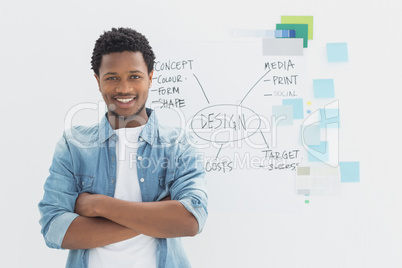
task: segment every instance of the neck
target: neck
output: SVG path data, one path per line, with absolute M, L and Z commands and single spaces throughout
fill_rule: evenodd
M 148 115 L 146 113 L 144 108 L 144 113 L 139 114 L 137 115 L 133 115 L 128 117 L 124 117 L 116 115 L 109 111 L 108 114 L 108 120 L 112 128 L 112 129 L 129 128 L 138 127 L 143 125 L 147 123 L 148 119 Z

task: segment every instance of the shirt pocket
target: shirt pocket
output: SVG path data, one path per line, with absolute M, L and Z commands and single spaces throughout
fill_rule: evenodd
M 85 192 L 90 192 L 90 191 L 92 188 L 94 181 L 95 177 L 90 175 L 79 174 L 75 174 L 77 175 L 74 175 L 77 185 L 78 189 L 79 189 L 80 193 Z

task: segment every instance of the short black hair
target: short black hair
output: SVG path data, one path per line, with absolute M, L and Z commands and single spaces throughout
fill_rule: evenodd
M 154 64 L 155 59 L 155 55 L 146 37 L 140 33 L 130 28 L 124 28 L 113 28 L 109 31 L 105 31 L 97 40 L 94 47 L 91 60 L 91 68 L 99 77 L 99 71 L 101 64 L 102 60 L 102 56 L 110 53 L 117 52 L 131 51 L 132 52 L 141 52 L 148 70 L 148 74 L 152 72 Z

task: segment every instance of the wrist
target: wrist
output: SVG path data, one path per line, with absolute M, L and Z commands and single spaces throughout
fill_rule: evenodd
M 97 217 L 104 217 L 105 201 L 110 197 L 103 195 L 99 194 L 95 194 L 94 196 L 93 194 L 94 199 L 93 201 L 94 207 L 93 205 L 94 213 Z

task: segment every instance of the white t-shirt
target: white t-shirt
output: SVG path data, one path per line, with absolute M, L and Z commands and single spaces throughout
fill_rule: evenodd
M 157 264 L 156 255 L 156 239 L 145 235 L 140 235 L 127 240 L 90 250 L 89 259 L 89 268 L 111 268 L 115 267 L 124 268 L 128 267 L 133 268 L 156 268 Z M 116 181 L 115 198 L 129 201 L 142 202 L 141 193 L 137 173 L 136 161 L 137 150 L 139 145 L 138 141 L 139 135 L 143 127 L 133 128 L 125 128 L 114 130 L 118 138 L 116 144 L 117 168 Z

